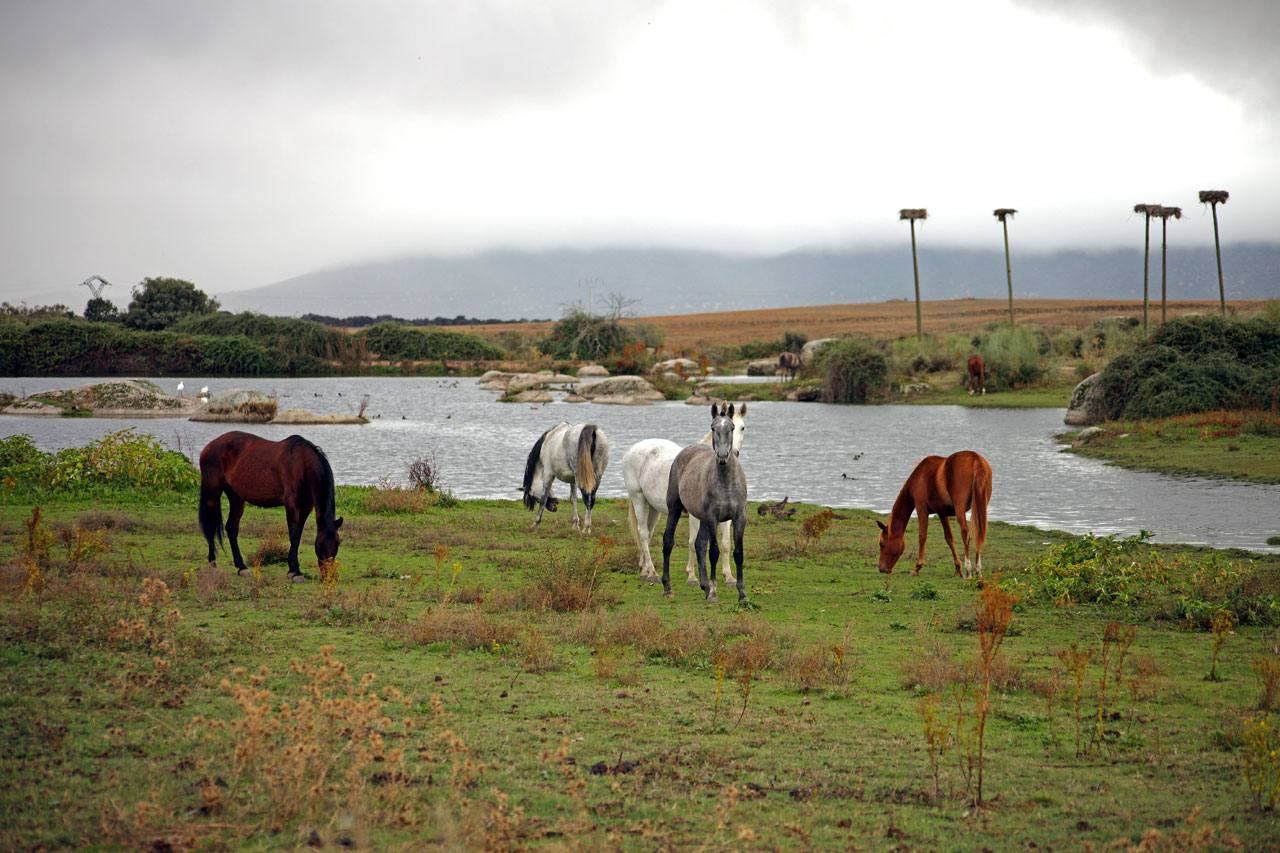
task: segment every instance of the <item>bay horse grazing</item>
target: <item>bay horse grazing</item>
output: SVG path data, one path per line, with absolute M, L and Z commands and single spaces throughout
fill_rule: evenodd
M 660 579 L 648 549 L 659 518 L 667 511 L 667 491 L 672 464 L 682 448 L 678 443 L 664 439 L 644 439 L 629 448 L 622 459 L 623 476 L 629 499 L 628 524 L 638 551 L 641 579 L 655 584 Z M 687 583 L 698 587 L 695 544 L 700 522 L 690 515 L 689 528 L 689 546 L 686 567 Z M 732 443 L 735 456 L 740 453 L 745 433 L 746 403 L 733 414 L 734 429 Z M 731 550 L 732 524 L 725 522 L 719 525 L 721 551 L 727 555 Z M 723 562 L 723 574 L 726 582 L 733 583 L 733 576 L 728 559 Z M 699 442 L 703 445 L 712 446 L 713 433 L 708 431 Z
M 801 366 L 801 361 L 800 356 L 793 352 L 784 352 L 779 355 L 778 363 L 775 373 L 782 373 L 789 381 L 794 380 Z
M 974 395 L 976 390 L 985 396 L 985 380 L 986 368 L 984 360 L 981 355 L 975 354 L 969 357 L 967 363 L 967 374 L 966 387 L 970 396 Z
M 607 466 L 609 445 L 605 433 L 594 424 L 571 425 L 563 421 L 545 432 L 535 443 L 527 459 L 521 491 L 525 507 L 531 510 L 538 507 L 531 529 L 539 524 L 545 508 L 555 512 L 559 503 L 550 495 L 554 482 L 560 480 L 569 484 L 573 513 L 573 527 L 590 534 L 592 514 L 600 481 Z M 582 492 L 586 520 L 580 523 L 577 505 L 577 490 Z
M 716 525 L 726 521 L 732 522 L 733 553 L 739 602 L 746 600 L 743 572 L 743 538 L 746 522 L 747 481 L 733 448 L 734 406 L 718 407 L 712 404 L 712 446 L 697 444 L 682 449 L 672 463 L 667 492 L 667 520 L 663 537 L 663 568 L 662 579 L 665 596 L 670 597 L 670 555 L 674 544 L 676 524 L 685 510 L 700 522 L 695 545 L 697 554 L 699 586 L 705 592 L 707 603 L 718 603 L 715 572 L 720 553 L 715 534 Z M 710 573 L 706 566 L 708 548 L 710 553 Z
M 912 574 L 918 574 L 923 565 L 929 514 L 935 514 L 939 517 L 946 541 L 952 553 L 956 574 L 966 578 L 982 575 L 981 557 L 987 531 L 987 510 L 992 488 L 992 471 L 987 461 L 979 453 L 965 450 L 946 457 L 928 456 L 915 467 L 895 500 L 888 526 L 877 520 L 880 531 L 878 571 L 889 574 L 905 549 L 904 533 L 913 511 L 918 515 L 919 550 Z M 955 547 L 949 520 L 953 515 L 958 521 L 964 546 L 963 568 Z M 966 515 L 971 510 L 975 563 L 971 572 L 970 553 L 971 537 Z
M 208 562 L 215 566 L 214 536 L 221 542 L 224 528 L 221 510 L 221 496 L 227 494 L 229 507 L 225 528 L 235 567 L 242 576 L 248 571 L 238 546 L 239 523 L 246 503 L 261 507 L 285 507 L 290 542 L 288 561 L 290 580 L 300 581 L 305 578 L 299 566 L 298 549 L 304 524 L 314 508 L 317 514 L 316 557 L 321 565 L 336 558 L 340 543 L 339 531 L 344 519 L 335 515 L 335 483 L 331 466 L 320 448 L 301 436 L 293 435 L 281 441 L 272 441 L 241 431 L 230 431 L 210 441 L 200 453 L 201 489 L 198 519 L 208 544 Z

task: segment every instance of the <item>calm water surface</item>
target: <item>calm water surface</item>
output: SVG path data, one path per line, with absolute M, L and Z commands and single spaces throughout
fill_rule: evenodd
M 1129 471 L 1061 452 L 1051 436 L 1063 430 L 1061 409 L 985 410 L 946 406 L 861 406 L 752 402 L 742 456 L 752 499 L 790 499 L 886 512 L 914 464 L 924 455 L 973 448 L 989 458 L 995 473 L 990 516 L 1003 521 L 1074 532 L 1125 533 L 1151 529 L 1159 541 L 1276 551 L 1264 539 L 1280 532 L 1280 487 Z M 587 404 L 497 404 L 495 393 L 480 390 L 474 379 L 407 378 L 209 379 L 183 377 L 188 392 L 207 384 L 215 393 L 235 386 L 279 394 L 281 408 L 300 407 L 321 413 L 354 412 L 362 395 L 369 394 L 370 425 L 300 427 L 193 423 L 185 420 L 0 417 L 0 436 L 26 432 L 46 451 L 83 444 L 109 431 L 133 426 L 194 457 L 210 438 L 235 427 L 277 440 L 299 431 L 326 450 L 340 483 L 403 482 L 408 463 L 420 456 L 435 453 L 445 484 L 461 497 L 515 498 L 528 451 L 540 433 L 560 420 L 597 422 L 611 443 L 610 465 L 602 480 L 601 495 L 624 496 L 620 459 L 627 446 L 642 438 L 665 437 L 683 443 L 697 441 L 710 425 L 707 409 L 674 402 L 636 408 Z M 102 380 L 32 379 L 0 379 L 0 390 L 21 394 Z M 177 378 L 155 382 L 173 390 Z

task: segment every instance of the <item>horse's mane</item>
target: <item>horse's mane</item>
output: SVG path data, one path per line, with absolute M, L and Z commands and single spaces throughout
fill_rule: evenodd
M 541 435 L 534 445 L 528 457 L 522 483 L 523 501 L 526 508 L 532 510 L 538 500 L 531 495 L 535 470 L 540 461 L 542 447 L 547 435 L 551 432 L 551 428 Z
M 328 521 L 332 521 L 336 514 L 335 496 L 336 488 L 335 480 L 331 465 L 326 455 L 319 446 L 299 435 L 291 435 L 284 440 L 286 447 L 290 452 L 300 449 L 305 449 L 314 453 L 319 463 L 320 480 L 319 484 L 324 492 L 323 497 L 325 501 L 324 516 Z

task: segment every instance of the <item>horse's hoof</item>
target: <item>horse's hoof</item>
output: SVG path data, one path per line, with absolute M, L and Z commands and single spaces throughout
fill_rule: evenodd
M 644 583 L 651 584 L 655 584 L 660 582 L 660 577 L 655 574 L 645 574 L 641 573 L 641 579 Z
M 664 598 L 669 599 L 673 599 L 673 592 L 670 590 L 664 590 Z
M 289 578 L 290 582 L 295 583 L 301 583 L 309 580 L 305 574 L 298 572 L 300 573 L 290 573 Z
M 242 577 L 247 576 L 251 574 L 250 570 L 246 568 L 237 570 L 237 575 Z M 210 565 L 213 566 L 212 562 Z
M 714 594 L 709 594 L 706 599 L 707 604 L 718 604 L 719 602 L 718 596 Z
M 911 572 L 911 576 L 919 576 L 922 566 L 916 566 Z
M 694 577 L 687 577 L 687 584 L 692 587 L 700 587 L 699 581 Z

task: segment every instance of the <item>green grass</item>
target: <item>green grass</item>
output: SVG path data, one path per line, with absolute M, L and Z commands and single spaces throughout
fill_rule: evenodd
M 1127 468 L 1168 473 L 1220 477 L 1260 483 L 1280 483 L 1280 428 L 1275 435 L 1259 434 L 1242 425 L 1242 418 L 1266 419 L 1263 412 L 1244 417 L 1239 413 L 1206 413 L 1151 421 L 1121 421 L 1104 424 L 1104 432 L 1080 447 L 1068 447 L 1064 450 Z M 1065 442 L 1071 442 L 1077 433 L 1069 432 L 1058 437 Z
M 390 515 L 365 511 L 368 490 L 343 487 L 337 499 L 345 520 L 338 585 L 286 583 L 283 566 L 267 566 L 260 581 L 235 576 L 225 555 L 207 569 L 192 500 L 59 502 L 44 507 L 55 538 L 40 592 L 18 558 L 31 505 L 10 495 L 0 517 L 0 777 L 0 847 L 179 845 L 293 847 L 309 843 L 384 846 L 784 847 L 1061 848 L 1139 838 L 1149 827 L 1171 836 L 1195 808 L 1255 849 L 1275 843 L 1276 817 L 1253 809 L 1234 752 L 1241 713 L 1258 702 L 1252 663 L 1271 640 L 1262 628 L 1239 626 L 1220 652 L 1220 682 L 1207 682 L 1213 637 L 1166 622 L 1139 621 L 1132 656 L 1151 656 L 1163 671 L 1135 701 L 1123 689 L 1105 720 L 1104 747 L 1083 757 L 1074 755 L 1071 710 L 1061 699 L 1053 710 L 1028 687 L 1049 677 L 1066 645 L 1098 648 L 1107 620 L 1133 618 L 1133 611 L 1023 603 L 1001 652 L 1018 676 L 996 697 L 987 732 L 986 808 L 969 807 L 953 749 L 942 757 L 942 799 L 931 803 L 932 784 L 918 710 L 921 691 L 905 685 L 904 669 L 937 646 L 960 662 L 973 660 L 979 643 L 972 626 L 977 587 L 954 576 L 936 526 L 922 577 L 878 575 L 873 514 L 842 509 L 824 537 L 802 548 L 801 524 L 813 506 L 788 522 L 749 515 L 745 577 L 755 613 L 739 613 L 726 586 L 716 607 L 683 582 L 683 543 L 673 556 L 673 600 L 639 581 L 622 502 L 601 501 L 593 534 L 617 540 L 610 548 L 572 531 L 567 504 L 531 533 L 528 513 L 511 501 L 466 501 L 456 508 Z M 295 795 L 307 813 L 273 822 L 262 769 L 236 773 L 234 748 L 253 740 L 222 728 L 244 717 L 220 682 L 241 683 L 265 666 L 266 718 L 278 719 L 282 700 L 297 713 L 319 682 L 289 665 L 314 659 L 323 644 L 354 674 L 374 673 L 374 689 L 395 686 L 410 698 L 373 727 L 388 746 L 405 751 L 404 775 L 381 774 L 375 760 L 349 785 L 340 774 L 369 728 L 342 716 L 322 754 L 336 762 L 338 802 L 317 804 L 300 782 Z M 743 652 L 751 638 L 770 634 L 776 660 L 798 649 L 848 649 L 852 683 L 801 691 L 790 667 L 774 662 L 752 679 L 745 712 L 735 669 L 718 678 L 716 647 Z M 482 613 L 507 634 L 470 652 L 447 641 L 413 642 L 414 625 L 445 596 L 485 602 L 447 605 L 459 614 Z M 1065 535 L 994 523 L 985 568 L 1012 577 Z M 598 571 L 597 615 L 524 609 L 516 591 Z M 170 607 L 179 609 L 174 651 L 155 651 L 121 639 L 117 619 L 162 620 Z M 624 631 L 611 643 L 598 638 L 646 612 L 690 640 L 687 651 L 653 647 L 654 629 Z M 281 511 L 249 509 L 240 534 L 246 556 L 285 525 Z M 66 565 L 77 524 L 107 527 L 105 552 Z M 174 599 L 154 612 L 136 601 L 148 576 L 165 580 Z M 1270 578 L 1280 574 L 1280 557 L 1259 557 L 1257 566 Z M 308 534 L 302 549 L 304 570 L 316 572 Z M 1193 564 L 1202 551 L 1161 548 Z M 1092 671 L 1084 704 L 1091 714 L 1097 671 Z M 534 654 L 540 635 L 550 647 L 550 660 Z M 277 750 L 266 761 L 287 766 L 288 756 Z

